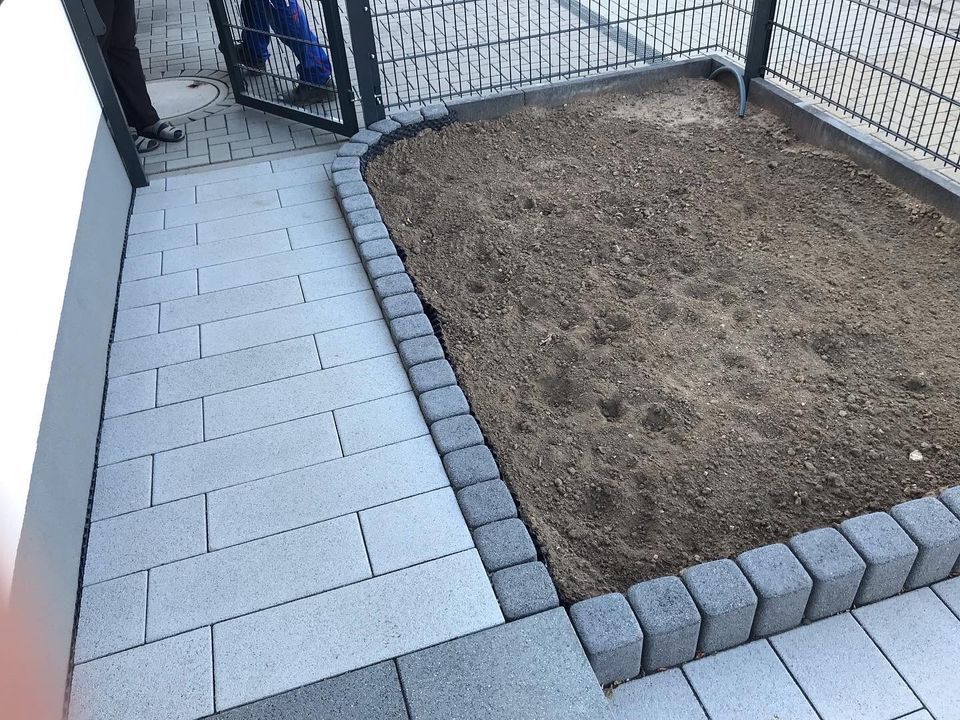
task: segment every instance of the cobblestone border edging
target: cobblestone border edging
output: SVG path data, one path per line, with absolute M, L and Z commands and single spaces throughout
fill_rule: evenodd
M 925 497 L 898 504 L 887 513 L 874 512 L 846 520 L 839 525 L 800 533 L 788 541 L 749 550 L 732 559 L 720 559 L 689 567 L 679 574 L 637 583 L 624 594 L 610 593 L 574 603 L 567 610 L 601 686 L 619 682 L 729 648 L 941 580 L 960 571 L 960 486 L 945 490 L 938 498 Z M 360 131 L 342 146 L 331 168 L 335 191 L 432 436 L 506 620 L 514 620 L 559 606 L 558 594 L 485 439 L 445 353 L 438 317 L 420 298 L 364 179 L 365 164 L 389 145 L 427 129 L 438 130 L 456 120 L 495 117 L 526 104 L 555 104 L 582 92 L 652 85 L 674 76 L 706 76 L 714 61 L 700 60 L 654 66 L 522 92 L 516 91 L 452 106 L 436 105 L 395 114 Z

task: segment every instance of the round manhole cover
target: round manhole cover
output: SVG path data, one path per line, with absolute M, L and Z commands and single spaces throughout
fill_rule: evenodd
M 189 115 L 214 103 L 227 94 L 227 86 L 218 81 L 207 78 L 183 77 L 147 81 L 147 86 L 153 104 L 162 120 Z

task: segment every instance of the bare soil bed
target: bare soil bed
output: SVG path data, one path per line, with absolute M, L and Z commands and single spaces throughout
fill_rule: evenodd
M 844 158 L 799 142 L 777 118 L 754 107 L 741 121 L 731 90 L 706 80 L 677 81 L 642 96 L 585 98 L 556 109 L 527 109 L 498 121 L 454 126 L 395 144 L 368 166 L 367 178 L 422 295 L 439 311 L 451 360 L 566 599 L 576 600 L 747 549 L 960 483 L 960 303 L 960 227 Z

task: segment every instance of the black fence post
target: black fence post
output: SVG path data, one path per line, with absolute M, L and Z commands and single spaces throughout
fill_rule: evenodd
M 357 76 L 357 91 L 360 97 L 362 111 L 365 126 L 385 118 L 379 68 L 377 58 L 377 48 L 374 34 L 370 0 L 346 0 L 347 13 L 351 36 Z
M 749 89 L 749 81 L 755 77 L 762 77 L 764 69 L 768 62 L 773 26 L 776 10 L 776 0 L 755 0 L 752 18 L 748 36 L 744 67 L 744 79 Z

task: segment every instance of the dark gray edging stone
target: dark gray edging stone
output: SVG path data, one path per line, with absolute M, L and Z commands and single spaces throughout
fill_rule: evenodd
M 712 652 L 797 627 L 801 621 L 825 617 L 891 595 L 906 571 L 905 587 L 919 587 L 960 571 L 960 489 L 945 490 L 938 501 L 930 497 L 902 504 L 886 515 L 880 513 L 849 519 L 838 529 L 822 528 L 795 536 L 787 543 L 748 550 L 733 560 L 719 560 L 686 569 L 679 577 L 667 576 L 639 583 L 628 590 L 626 601 L 639 630 L 639 649 L 623 605 L 605 595 L 580 602 L 570 608 L 582 643 L 601 683 L 633 677 L 635 662 L 647 673 L 688 662 L 699 652 Z M 459 121 L 492 118 L 527 105 L 555 105 L 587 92 L 645 89 L 673 77 L 706 77 L 722 60 L 703 58 L 665 63 L 570 82 L 452 103 L 450 112 L 442 105 L 394 115 L 371 126 L 378 136 L 362 134 L 344 147 L 336 160 L 335 191 L 408 373 L 447 473 L 506 618 L 513 621 L 558 606 L 557 592 L 524 524 L 516 515 L 516 507 L 463 393 L 445 359 L 443 349 L 365 182 L 350 171 L 363 167 L 369 151 L 449 122 L 454 110 Z M 896 528 L 872 515 L 895 519 Z M 917 196 L 941 206 L 942 199 Z

